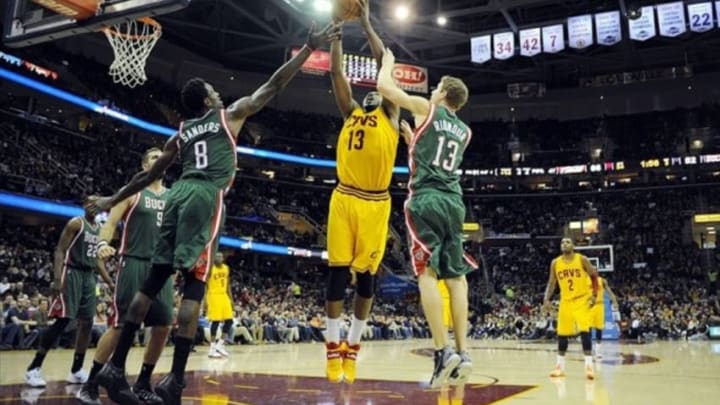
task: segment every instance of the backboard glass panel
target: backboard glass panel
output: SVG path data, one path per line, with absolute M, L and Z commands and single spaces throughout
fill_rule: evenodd
M 614 250 L 612 245 L 593 245 L 591 246 L 575 246 L 575 250 L 586 256 L 592 265 L 596 267 L 599 272 L 610 272 L 614 271 Z
M 2 0 L 6 7 L 3 24 L 3 43 L 9 47 L 22 47 L 41 43 L 84 33 L 94 32 L 120 21 L 136 19 L 148 16 L 156 16 L 173 12 L 186 7 L 190 4 L 191 0 L 105 0 L 100 6 L 96 15 L 81 21 L 61 15 L 41 6 L 30 0 Z

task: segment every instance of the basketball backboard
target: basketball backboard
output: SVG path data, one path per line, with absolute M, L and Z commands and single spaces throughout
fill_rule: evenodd
M 614 271 L 614 250 L 612 245 L 593 245 L 591 246 L 576 246 L 575 250 L 586 256 L 592 265 L 596 267 L 599 272 L 610 272 Z
M 186 7 L 190 4 L 191 0 L 2 0 L 6 6 L 3 24 L 3 43 L 9 47 L 24 47 L 83 33 L 95 32 L 118 22 L 161 15 L 173 12 Z

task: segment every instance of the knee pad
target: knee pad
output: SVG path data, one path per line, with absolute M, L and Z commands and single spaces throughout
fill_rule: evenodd
M 565 353 L 567 350 L 569 344 L 569 340 L 567 336 L 559 336 L 558 339 L 558 351 L 561 353 Z
M 342 301 L 345 297 L 345 289 L 350 278 L 349 266 L 338 266 L 336 267 L 329 267 L 329 274 L 326 295 L 327 301 Z
M 141 292 L 151 298 L 156 297 L 159 292 L 164 286 L 168 278 L 172 276 L 174 272 L 172 265 L 166 264 L 154 264 L 147 278 L 140 289 Z
M 590 332 L 581 332 L 580 334 L 581 338 L 582 346 L 584 352 L 588 352 L 592 350 L 592 348 L 591 337 Z
M 367 299 L 373 298 L 374 294 L 375 280 L 375 276 L 368 271 L 363 273 L 357 273 L 357 294 L 361 297 Z
M 205 294 L 205 290 L 206 284 L 193 276 L 189 275 L 190 276 L 185 277 L 185 282 L 183 292 L 183 299 L 190 300 L 198 302 L 202 301 Z

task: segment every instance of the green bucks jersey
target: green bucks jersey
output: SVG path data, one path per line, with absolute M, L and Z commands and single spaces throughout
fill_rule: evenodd
M 122 256 L 130 256 L 143 259 L 149 259 L 152 257 L 154 248 L 158 238 L 163 216 L 163 212 L 169 193 L 164 189 L 156 195 L 151 189 L 146 188 L 134 196 L 130 206 L 123 216 L 123 227 L 119 252 Z
M 98 223 L 92 224 L 83 217 L 77 217 L 82 220 L 80 229 L 73 239 L 65 254 L 65 266 L 76 269 L 91 270 L 97 268 L 97 244 L 99 236 L 100 226 Z
M 208 177 L 214 185 L 221 189 L 228 189 L 233 182 L 236 170 L 236 151 L 235 138 L 229 131 L 224 109 L 211 109 L 203 117 L 183 121 L 179 128 L 179 143 L 183 172 L 182 177 L 187 177 L 197 173 Z
M 409 150 L 410 179 L 408 187 L 412 193 L 427 191 L 438 191 L 462 195 L 462 190 L 459 182 L 460 177 L 457 172 L 462 162 L 464 152 L 471 139 L 471 131 L 467 125 L 445 107 L 437 105 L 431 105 L 431 109 L 425 121 L 418 129 L 412 140 Z

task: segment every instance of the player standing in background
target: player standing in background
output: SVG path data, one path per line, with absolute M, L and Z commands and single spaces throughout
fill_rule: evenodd
M 321 31 L 310 30 L 306 45 L 251 95 L 239 99 L 225 109 L 220 96 L 210 84 L 199 78 L 190 79 L 182 89 L 182 102 L 194 118 L 181 122 L 178 133 L 169 139 L 159 157 L 149 169 L 140 173 L 111 197 L 94 197 L 93 210 L 107 210 L 158 180 L 179 155 L 182 167 L 181 178 L 173 185 L 166 202 L 159 238 L 154 250 L 150 274 L 131 302 L 120 336 L 111 360 L 97 375 L 98 384 L 105 387 L 111 400 L 123 399 L 125 403 L 138 403 L 125 378 L 125 363 L 136 332 L 149 309 L 152 302 L 172 275 L 178 270 L 184 277 L 183 296 L 177 316 L 178 329 L 176 334 L 171 372 L 160 381 L 155 389 L 166 405 L 179 405 L 185 385 L 184 373 L 195 333 L 212 257 L 219 235 L 224 195 L 234 181 L 237 155 L 236 138 L 246 119 L 259 111 L 288 84 L 314 50 L 340 35 L 339 26 L 331 23 Z M 101 255 L 113 255 L 114 251 L 107 240 L 101 240 Z
M 49 317 L 56 321 L 44 331 L 39 341 L 39 347 L 33 360 L 25 373 L 26 384 L 32 387 L 45 387 L 46 383 L 42 377 L 41 368 L 47 353 L 72 319 L 76 319 L 77 323 L 75 352 L 67 382 L 71 384 L 81 384 L 87 381 L 88 375 L 82 368 L 85 355 L 91 336 L 91 331 L 96 309 L 96 269 L 107 284 L 113 289 L 113 284 L 103 264 L 96 260 L 98 236 L 100 226 L 93 211 L 88 208 L 89 201 L 85 200 L 85 216 L 75 217 L 68 221 L 63 230 L 54 254 L 54 279 L 51 287 L 53 296 Z
M 373 302 L 375 276 L 383 257 L 387 240 L 389 218 L 391 210 L 389 188 L 397 152 L 399 108 L 375 92 L 368 92 L 361 107 L 353 98 L 351 86 L 343 70 L 342 39 L 338 38 L 331 43 L 331 79 L 336 102 L 344 120 L 344 124 L 337 141 L 336 152 L 338 185 L 333 192 L 330 201 L 327 231 L 327 247 L 329 258 L 329 276 L 326 294 L 327 335 L 326 340 L 326 375 L 329 381 L 353 383 L 356 376 L 356 363 L 362 332 L 367 322 Z M 354 309 L 347 342 L 340 342 L 340 324 L 343 311 L 345 292 L 350 276 L 350 270 L 356 275 Z M 380 64 L 383 50 L 383 44 L 370 23 L 369 1 L 357 0 L 362 9 L 361 22 L 375 58 Z
M 208 319 L 211 323 L 210 333 L 211 347 L 207 357 L 216 358 L 226 357 L 230 356 L 224 346 L 224 341 L 228 336 L 233 325 L 233 317 L 232 298 L 229 267 L 224 262 L 224 255 L 220 252 L 216 252 L 214 259 L 214 264 L 211 268 L 207 283 L 207 292 L 206 296 L 207 312 Z M 218 327 L 222 321 L 223 324 L 220 337 L 216 339 Z
M 472 135 L 470 128 L 456 116 L 456 112 L 464 106 L 469 96 L 467 87 L 460 79 L 445 75 L 428 99 L 409 95 L 397 86 L 392 77 L 392 71 L 395 59 L 391 51 L 386 48 L 378 81 L 378 89 L 383 96 L 412 113 L 416 124 L 420 123 L 414 135 L 407 123 L 403 122 L 404 137 L 409 140 L 409 158 L 410 178 L 408 182 L 409 193 L 405 203 L 405 214 L 409 237 L 412 264 L 418 280 L 422 304 L 432 335 L 435 349 L 434 360 L 434 370 L 430 383 L 431 388 L 437 388 L 449 379 L 452 384 L 462 384 L 468 378 L 472 368 L 472 362 L 467 351 L 468 317 L 468 287 L 465 275 L 478 265 L 463 250 L 463 224 L 465 220 L 465 208 L 458 170 Z M 437 279 L 443 280 L 449 292 L 456 347 L 454 351 L 449 344 L 448 330 L 444 325 L 442 299 Z
M 585 374 L 587 379 L 594 380 L 594 371 L 592 353 L 592 343 L 590 333 L 590 324 L 591 308 L 595 305 L 598 295 L 598 279 L 597 270 L 593 267 L 585 256 L 574 251 L 574 244 L 570 238 L 563 238 L 561 242 L 561 255 L 551 261 L 548 281 L 543 302 L 543 307 L 547 312 L 550 308 L 550 300 L 554 293 L 556 284 L 560 284 L 560 300 L 557 325 L 558 345 L 558 354 L 555 369 L 550 373 L 550 377 L 565 377 L 565 355 L 569 342 L 569 337 L 575 335 L 577 329 L 580 333 L 585 360 Z
M 618 304 L 617 297 L 609 286 L 605 278 L 598 276 L 598 291 L 597 295 L 598 299 L 594 306 L 591 309 L 591 320 L 590 324 L 591 328 L 595 329 L 595 342 L 593 346 L 596 358 L 598 359 L 602 358 L 601 346 L 603 335 L 603 331 L 605 324 L 605 317 L 604 292 L 606 290 L 611 301 L 613 317 L 614 320 L 619 320 Z
M 88 380 L 76 396 L 80 403 L 88 405 L 100 404 L 98 388 L 98 384 L 95 377 L 110 357 L 120 336 L 120 330 L 135 292 L 139 290 L 150 273 L 153 250 L 159 236 L 166 201 L 169 194 L 159 178 L 142 191 L 126 199 L 111 209 L 108 220 L 99 233 L 100 240 L 111 240 L 119 223 L 122 222 L 123 227 L 120 239 L 119 258 L 119 266 L 107 330 L 99 340 Z M 148 404 L 162 404 L 162 399 L 151 389 L 150 378 L 155 366 L 166 344 L 173 318 L 173 279 L 168 279 L 158 295 L 153 300 L 143 322 L 146 327 L 152 327 L 149 342 L 145 350 L 142 368 L 132 391 L 141 402 Z M 158 148 L 150 148 L 144 153 L 142 161 L 142 170 L 148 170 L 163 152 Z M 103 263 L 110 257 L 105 257 L 101 254 L 98 260 Z

